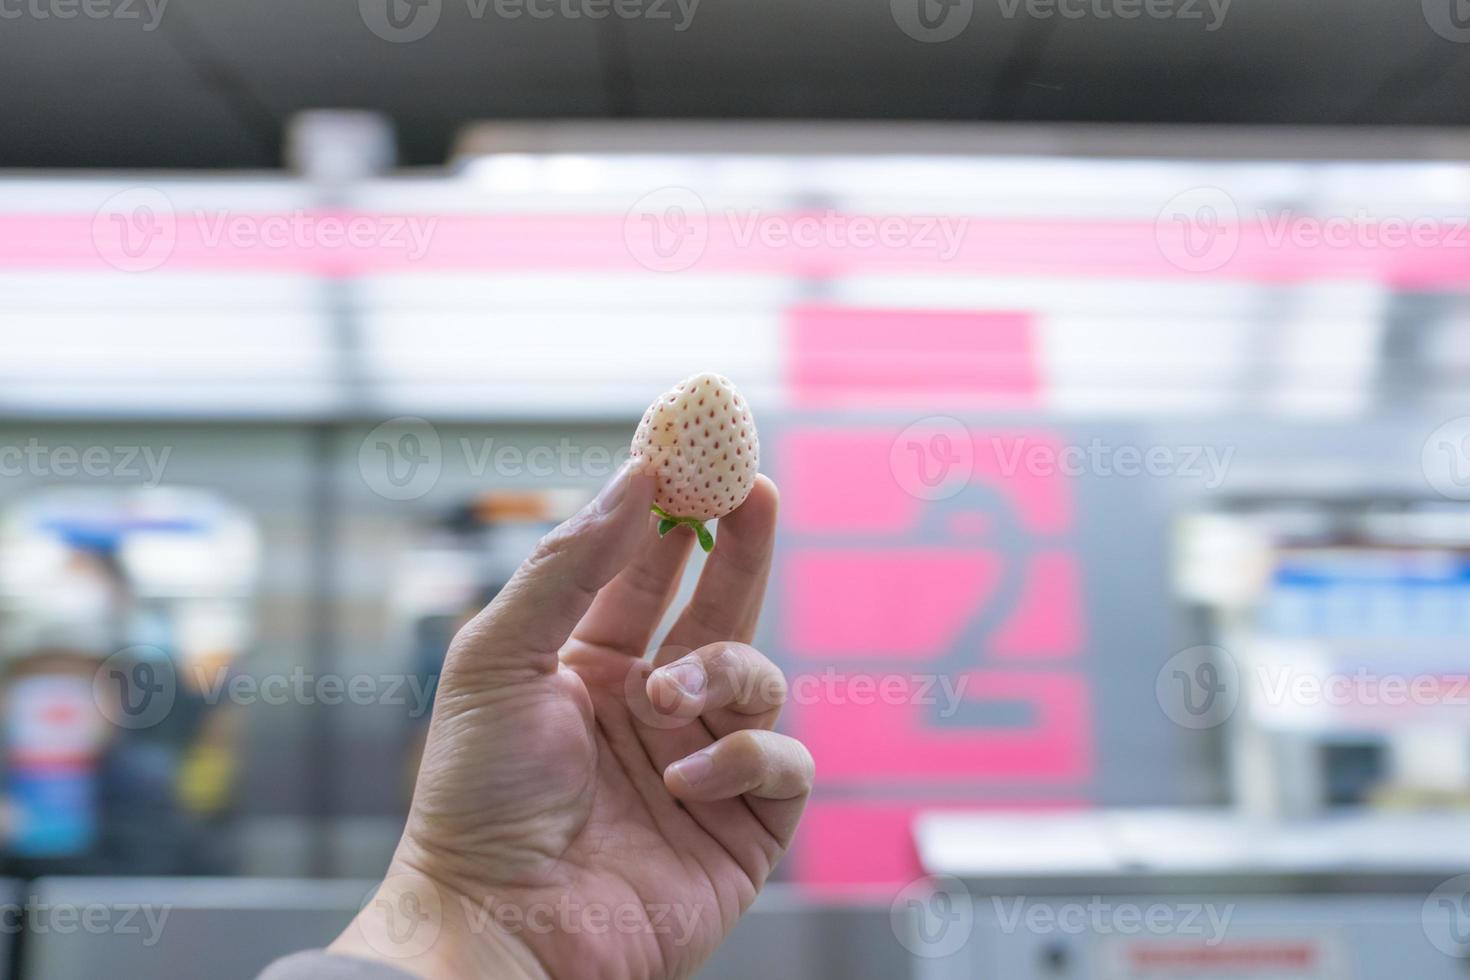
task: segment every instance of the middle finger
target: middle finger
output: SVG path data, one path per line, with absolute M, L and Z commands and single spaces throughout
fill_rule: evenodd
M 648 697 L 654 709 L 672 719 L 689 720 L 702 716 L 714 737 L 719 738 L 741 729 L 772 729 L 788 693 L 784 675 L 775 664 L 753 647 L 743 643 L 723 642 L 707 645 L 655 670 L 646 681 Z

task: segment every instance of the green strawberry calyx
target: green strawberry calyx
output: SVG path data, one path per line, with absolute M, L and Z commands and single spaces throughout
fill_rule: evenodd
M 661 537 L 665 536 L 676 527 L 682 524 L 690 527 L 694 530 L 702 550 L 708 553 L 714 548 L 714 538 L 701 519 L 690 517 L 677 517 L 669 514 L 655 503 L 650 510 L 661 518 L 658 527 L 658 532 Z

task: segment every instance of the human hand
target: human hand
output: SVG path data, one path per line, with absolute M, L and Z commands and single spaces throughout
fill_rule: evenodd
M 683 528 L 659 540 L 651 513 L 652 479 L 624 468 L 589 506 L 546 537 L 497 598 L 457 635 L 448 652 L 407 825 L 383 885 L 331 950 L 381 960 L 426 977 L 680 977 L 690 975 L 708 958 L 752 901 L 789 845 L 810 792 L 814 764 L 802 744 L 773 730 L 787 688 L 777 667 L 751 647 L 772 559 L 777 503 L 775 485 L 761 476 L 743 506 L 721 520 L 719 541 L 692 596 L 651 663 L 642 659 L 678 585 L 695 536 Z

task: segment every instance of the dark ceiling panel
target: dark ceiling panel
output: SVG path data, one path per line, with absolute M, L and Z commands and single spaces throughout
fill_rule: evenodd
M 1029 87 L 1018 104 L 1017 117 L 1053 120 L 1253 122 L 1264 123 L 1338 123 L 1359 121 L 1383 84 L 1405 63 L 1420 64 L 1439 40 L 1428 28 L 1418 4 L 1390 4 L 1369 0 L 1345 0 L 1335 3 L 1265 3 L 1233 0 L 1164 0 L 1157 9 L 1172 12 L 1169 17 L 1053 19 L 1044 22 L 1050 33 L 1034 68 L 1035 79 L 1052 87 Z
M 231 80 L 212 73 L 187 51 L 181 51 L 162 27 L 170 12 L 166 5 L 162 21 L 110 18 L 62 20 L 23 17 L 0 22 L 0 166 L 181 167 L 270 166 L 275 162 L 276 119 L 265 116 L 234 88 Z
M 954 35 L 943 41 L 925 42 L 922 22 L 904 21 L 914 33 L 906 33 L 899 20 L 918 7 L 916 0 L 827 0 L 802 2 L 703 0 L 684 32 L 652 20 L 630 20 L 621 26 L 627 39 L 638 114 L 650 116 L 732 116 L 874 118 L 931 117 L 992 118 L 995 86 L 1023 32 L 1024 24 L 1001 18 L 992 6 L 979 3 L 932 18 L 936 32 Z
M 406 19 L 407 33 L 400 33 L 389 22 L 374 20 L 374 12 L 400 0 L 366 0 L 342 3 L 302 3 L 291 0 L 262 0 L 240 4 L 212 2 L 193 33 L 216 61 L 250 82 L 260 99 L 281 119 L 303 109 L 334 107 L 375 109 L 391 116 L 398 128 L 405 163 L 416 164 L 442 163 L 457 129 L 471 119 L 569 115 L 595 117 L 607 113 L 599 35 L 594 21 L 498 16 L 495 0 L 438 0 L 438 15 L 427 20 Z
M 1457 0 L 1387 3 L 1376 0 L 1231 0 L 1213 31 L 1221 0 L 1109 0 L 785 0 L 605 0 L 637 16 L 508 16 L 523 3 L 583 4 L 600 0 L 327 0 L 169 0 L 152 30 L 146 0 L 133 0 L 141 19 L 0 20 L 0 167 L 265 166 L 278 165 L 286 119 L 297 110 L 324 107 L 374 108 L 394 118 L 407 164 L 441 162 L 459 128 L 475 120 L 596 117 L 924 119 L 1151 122 L 1463 124 L 1469 115 L 1470 44 L 1450 41 L 1430 28 L 1426 5 Z M 1200 12 L 1199 18 L 1034 15 L 1059 1 L 1072 10 L 1132 4 Z M 389 22 L 389 4 L 407 19 Z

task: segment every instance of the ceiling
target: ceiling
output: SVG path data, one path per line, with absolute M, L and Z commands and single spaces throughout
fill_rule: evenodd
M 1453 0 L 1187 0 L 942 0 L 922 0 L 932 17 L 948 14 L 964 26 L 952 39 L 926 43 L 904 33 L 919 0 L 284 0 L 86 0 L 94 15 L 78 14 L 79 0 L 5 0 L 0 15 L 0 168 L 278 167 L 286 119 L 303 108 L 344 107 L 380 110 L 396 122 L 402 163 L 442 163 L 462 125 L 475 120 L 618 118 L 930 119 L 999 121 L 1457 126 L 1470 120 L 1470 32 L 1448 19 Z M 410 42 L 384 39 L 388 2 L 404 17 L 439 15 L 426 35 Z M 585 16 L 615 9 L 640 16 Z

